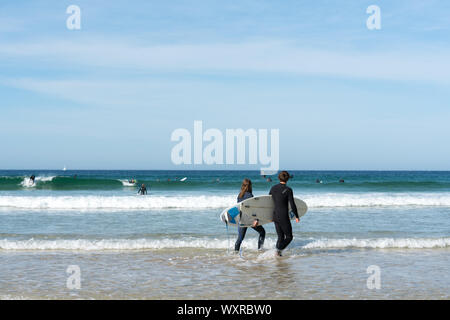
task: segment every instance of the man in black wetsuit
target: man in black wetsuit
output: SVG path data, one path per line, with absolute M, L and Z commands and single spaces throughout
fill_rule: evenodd
M 274 222 L 278 238 L 276 246 L 277 250 L 277 255 L 281 256 L 282 250 L 286 248 L 293 238 L 292 231 L 292 227 L 289 215 L 289 203 L 291 208 L 296 217 L 296 222 L 299 223 L 299 218 L 296 205 L 295 205 L 293 193 L 292 189 L 286 185 L 286 184 L 290 177 L 288 171 L 282 171 L 278 176 L 280 183 L 272 187 L 269 193 L 272 197 L 275 203 L 274 216 Z
M 147 193 L 147 189 L 145 185 L 146 184 L 142 184 L 142 185 L 138 192 L 139 195 L 146 195 Z

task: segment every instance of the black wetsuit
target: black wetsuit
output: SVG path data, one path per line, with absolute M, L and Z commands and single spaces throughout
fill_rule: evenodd
M 276 246 L 277 250 L 282 250 L 286 248 L 293 238 L 292 231 L 292 226 L 290 221 L 289 212 L 289 205 L 290 203 L 293 212 L 297 218 L 299 218 L 296 205 L 295 204 L 292 189 L 284 184 L 280 183 L 272 187 L 269 193 L 272 197 L 275 203 L 274 216 L 274 222 L 278 238 Z
M 247 227 L 238 227 L 238 238 L 235 244 L 235 251 L 239 251 L 240 249 L 241 244 L 245 237 L 247 231 Z M 265 229 L 261 226 L 252 227 L 252 228 L 259 233 L 258 245 L 258 249 L 261 249 L 263 245 L 265 238 Z M 238 197 L 237 201 L 238 203 L 246 199 L 254 197 L 252 193 L 246 192 L 242 198 Z
M 138 192 L 138 194 L 142 195 L 147 194 L 147 190 L 145 186 L 143 187 L 141 187 Z

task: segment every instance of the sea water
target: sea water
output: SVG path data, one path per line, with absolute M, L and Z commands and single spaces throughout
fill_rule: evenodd
M 254 196 L 266 194 L 277 181 L 276 176 L 263 177 L 256 171 L 0 171 L 0 299 L 381 299 L 450 299 L 450 278 L 447 273 L 450 262 L 450 172 L 364 171 L 292 171 L 293 178 L 288 182 L 296 195 L 308 204 L 309 210 L 299 223 L 293 223 L 294 239 L 281 258 L 275 258 L 276 235 L 273 224 L 265 225 L 267 235 L 263 251 L 257 251 L 257 233 L 249 229 L 240 255 L 233 252 L 237 230 L 222 223 L 218 217 L 223 209 L 234 204 L 243 178 L 252 179 Z M 79 267 L 79 289 L 67 284 L 73 275 L 69 266 Z M 147 185 L 148 195 L 139 197 L 136 192 L 141 184 Z M 375 287 L 370 284 L 375 275 L 379 285 Z M 36 176 L 34 184 L 28 179 L 32 175 Z M 129 183 L 129 179 L 136 179 L 136 186 Z

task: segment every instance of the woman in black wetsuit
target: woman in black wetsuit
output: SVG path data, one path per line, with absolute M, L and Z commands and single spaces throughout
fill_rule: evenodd
M 269 193 L 272 197 L 275 203 L 274 216 L 274 222 L 278 238 L 276 246 L 277 250 L 277 255 L 281 256 L 282 250 L 286 248 L 293 239 L 292 230 L 288 209 L 290 203 L 293 214 L 295 214 L 297 223 L 299 222 L 299 218 L 296 205 L 295 204 L 292 189 L 286 185 L 286 184 L 290 177 L 289 173 L 286 171 L 282 171 L 278 176 L 280 183 L 272 187 Z
M 250 179 L 244 179 L 242 183 L 241 190 L 238 196 L 237 201 L 238 203 L 246 199 L 253 197 L 252 190 L 252 184 Z M 235 252 L 239 252 L 240 248 L 242 242 L 245 237 L 247 231 L 247 227 L 238 227 L 238 238 L 235 244 Z M 258 249 L 262 249 L 265 237 L 265 230 L 262 226 L 258 226 L 254 223 L 253 229 L 259 233 Z

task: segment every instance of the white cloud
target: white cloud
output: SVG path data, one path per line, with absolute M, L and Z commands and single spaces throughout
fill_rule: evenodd
M 92 41 L 85 42 L 53 41 L 23 44 L 0 44 L 0 57 L 6 57 L 25 64 L 51 63 L 53 65 L 58 64 L 59 68 L 69 67 L 94 68 L 101 73 L 101 67 L 114 70 L 120 69 L 144 72 L 175 72 L 258 73 L 258 72 L 340 77 L 362 79 L 373 79 L 411 81 L 425 81 L 446 84 L 450 84 L 450 52 L 446 50 L 439 51 L 434 48 L 424 47 L 419 50 L 405 48 L 401 51 L 381 51 L 377 52 L 357 51 L 342 52 L 330 50 L 319 50 L 299 47 L 290 42 L 273 41 L 237 43 L 199 44 L 179 44 L 146 46 L 108 41 Z
M 90 80 L 85 81 L 81 80 L 44 80 L 36 78 L 16 78 L 12 79 L 4 78 L 0 80 L 0 84 L 56 97 L 89 105 L 93 105 L 109 107 L 121 106 L 151 105 L 159 101 L 162 97 L 162 93 L 167 94 L 168 86 L 163 84 L 152 82 L 125 81 L 121 82 L 102 79 Z

